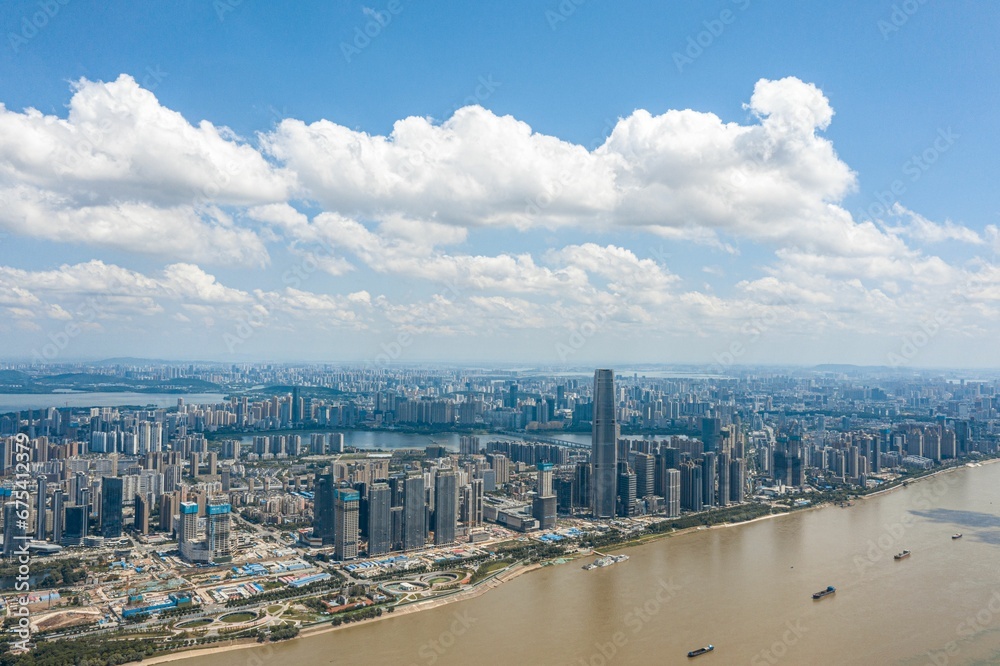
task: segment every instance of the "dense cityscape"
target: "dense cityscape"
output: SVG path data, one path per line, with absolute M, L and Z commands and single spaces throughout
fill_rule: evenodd
M 552 0 L 88 2 L 3 0 L 0 4 L 0 666 L 452 666 L 811 665 L 986 666 L 1000 663 L 1000 211 L 997 196 L 1000 2 L 703 0 L 699 2 Z
M 194 403 L 180 395 L 171 406 L 59 407 L 68 393 L 28 394 L 53 406 L 11 412 L 0 417 L 4 567 L 8 624 L 27 617 L 25 637 L 50 649 L 100 650 L 85 638 L 115 636 L 114 651 L 145 654 L 232 639 L 282 640 L 306 628 L 360 620 L 471 591 L 523 569 L 593 555 L 597 567 L 617 563 L 600 550 L 701 526 L 746 520 L 827 503 L 843 504 L 940 469 L 994 457 L 998 449 L 997 381 L 942 373 L 853 368 L 742 369 L 727 376 L 666 368 L 617 374 L 612 370 L 561 372 L 420 367 L 379 369 L 325 366 L 111 363 L 57 369 L 13 365 L 0 372 L 6 394 L 48 382 L 86 384 L 111 396 L 141 380 L 197 383 L 220 391 L 214 401 Z M 18 565 L 31 560 L 31 576 L 18 577 Z M 8 634 L 6 647 L 30 647 Z M 132 637 L 158 637 L 142 646 Z

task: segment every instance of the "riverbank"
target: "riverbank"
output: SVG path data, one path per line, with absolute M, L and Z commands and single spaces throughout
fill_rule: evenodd
M 469 600 L 480 596 L 493 589 L 522 575 L 541 568 L 541 562 L 524 566 L 519 565 L 498 572 L 471 588 L 448 595 L 419 601 L 395 607 L 394 611 L 364 621 L 365 625 L 394 618 L 411 613 L 428 610 L 452 603 Z M 179 651 L 154 657 L 141 663 L 151 665 L 179 661 L 185 659 L 208 656 L 221 653 L 254 648 L 271 648 L 274 644 L 260 644 L 254 639 L 243 639 L 232 644 Z M 304 628 L 293 640 L 321 635 L 345 629 L 354 625 L 350 623 L 334 626 L 328 620 L 323 623 Z
M 965 464 L 952 466 L 921 476 L 904 483 L 901 483 L 885 489 L 859 496 L 858 499 L 867 500 L 874 497 L 882 496 L 907 487 L 912 483 L 918 483 L 923 480 L 933 478 L 937 476 L 968 468 L 968 463 L 963 463 Z M 981 460 L 976 460 L 975 465 L 985 465 L 1000 462 L 1000 458 L 989 458 Z
M 479 597 L 511 580 L 542 567 L 541 562 L 503 570 L 469 589 L 455 592 L 446 596 L 423 600 L 396 607 L 393 612 L 356 624 L 345 624 L 335 627 L 328 622 L 304 628 L 294 640 L 325 634 L 352 626 L 359 627 L 398 616 L 441 607 L 446 605 Z M 777 517 L 803 513 L 833 505 L 827 501 L 806 507 L 759 516 L 740 522 L 728 522 L 711 525 L 697 525 L 673 531 L 646 534 L 635 539 L 598 548 L 602 551 L 619 551 L 638 546 L 646 545 L 665 537 L 677 537 L 699 531 L 740 526 Z M 226 645 L 217 645 L 212 647 L 191 649 L 158 656 L 142 663 L 155 664 L 173 662 L 238 650 L 249 650 L 255 648 L 269 652 L 278 644 L 260 643 L 250 639 Z M 910 486 L 939 475 L 967 468 L 961 465 L 940 470 L 912 480 Z M 861 499 L 885 495 L 894 490 L 907 487 L 901 484 L 892 488 L 862 496 Z M 573 552 L 562 556 L 574 562 L 588 556 L 588 552 Z M 1000 458 L 976 462 L 984 465 L 989 462 L 1000 462 Z

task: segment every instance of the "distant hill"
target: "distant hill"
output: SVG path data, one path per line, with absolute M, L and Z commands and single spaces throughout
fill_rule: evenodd
M 14 370 L 0 370 L 0 385 L 24 385 L 32 383 L 32 378 L 25 373 Z
M 222 388 L 217 384 L 194 378 L 177 378 L 166 380 L 137 379 L 92 373 L 65 373 L 33 377 L 17 371 L 0 371 L 0 393 L 23 393 L 46 394 L 61 390 L 96 392 L 123 392 L 127 391 L 149 393 L 221 392 Z
M 303 386 L 298 387 L 300 397 L 330 398 L 346 395 L 348 394 L 337 389 L 326 387 Z M 291 394 L 296 387 L 289 385 L 275 385 L 253 390 L 248 390 L 238 395 L 271 396 L 282 396 Z

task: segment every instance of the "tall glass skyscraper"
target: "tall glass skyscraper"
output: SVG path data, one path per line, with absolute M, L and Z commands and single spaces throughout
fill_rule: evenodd
M 101 502 L 101 515 L 100 528 L 101 536 L 108 538 L 117 538 L 122 536 L 123 528 L 122 514 L 123 500 L 123 479 L 118 477 L 102 477 L 101 484 L 102 497 Z
M 316 474 L 315 482 L 313 536 L 322 540 L 323 545 L 332 545 L 335 539 L 334 528 L 334 499 L 335 485 L 333 473 Z
M 426 509 L 424 480 L 422 476 L 412 475 L 405 478 L 403 485 L 403 503 L 404 508 L 403 523 L 403 550 L 409 550 L 421 549 L 425 546 L 426 538 Z
M 617 489 L 617 449 L 618 429 L 615 416 L 615 391 L 613 370 L 607 369 L 595 370 L 592 437 L 591 509 L 595 518 L 611 518 L 615 516 Z
M 368 492 L 368 510 L 367 521 L 368 547 L 367 551 L 369 556 L 381 555 L 389 552 L 392 545 L 391 504 L 391 490 L 388 484 L 377 482 L 372 485 Z
M 457 504 L 457 479 L 454 472 L 442 472 L 437 473 L 435 481 L 434 545 L 442 545 L 452 543 L 456 540 Z

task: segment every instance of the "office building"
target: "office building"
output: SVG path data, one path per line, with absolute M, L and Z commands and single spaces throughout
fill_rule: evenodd
M 74 505 L 66 507 L 65 511 L 66 519 L 62 537 L 61 544 L 67 546 L 78 546 L 82 545 L 88 532 L 89 522 L 89 511 L 87 506 Z
M 52 511 L 53 523 L 52 543 L 59 544 L 62 542 L 65 521 L 64 514 L 64 496 L 62 491 L 58 487 L 52 497 Z
M 46 509 L 47 479 L 43 474 L 37 478 L 36 512 L 35 531 L 35 540 L 45 541 L 47 534 L 47 516 Z
M 422 476 L 413 475 L 405 478 L 403 482 L 403 550 L 413 550 L 423 548 L 426 542 L 426 511 L 424 481 Z
M 101 486 L 101 500 L 100 533 L 104 538 L 117 538 L 122 536 L 123 530 L 122 518 L 123 508 L 123 480 L 118 477 L 102 477 Z
M 617 489 L 617 448 L 618 430 L 616 420 L 616 401 L 613 369 L 597 369 L 594 375 L 594 396 L 592 430 L 591 475 L 591 502 L 593 517 L 598 518 L 610 518 L 615 516 Z
M 457 477 L 453 471 L 442 471 L 437 474 L 435 482 L 434 541 L 435 545 L 442 545 L 452 543 L 456 540 L 457 508 L 458 500 Z
M 367 530 L 368 542 L 367 552 L 369 557 L 385 554 L 391 550 L 392 544 L 391 499 L 391 489 L 387 483 L 376 482 L 368 490 Z
M 656 494 L 654 485 L 655 477 L 655 457 L 646 453 L 638 452 L 634 454 L 634 470 L 636 478 L 636 494 L 637 498 L 644 498 Z
M 333 545 L 335 537 L 334 530 L 335 481 L 332 473 L 317 474 L 315 478 L 313 536 L 321 541 L 324 546 Z
M 149 530 L 149 513 L 147 503 L 144 497 L 140 494 L 136 494 L 134 501 L 134 509 L 135 513 L 134 526 L 136 532 L 142 535 L 148 534 Z

